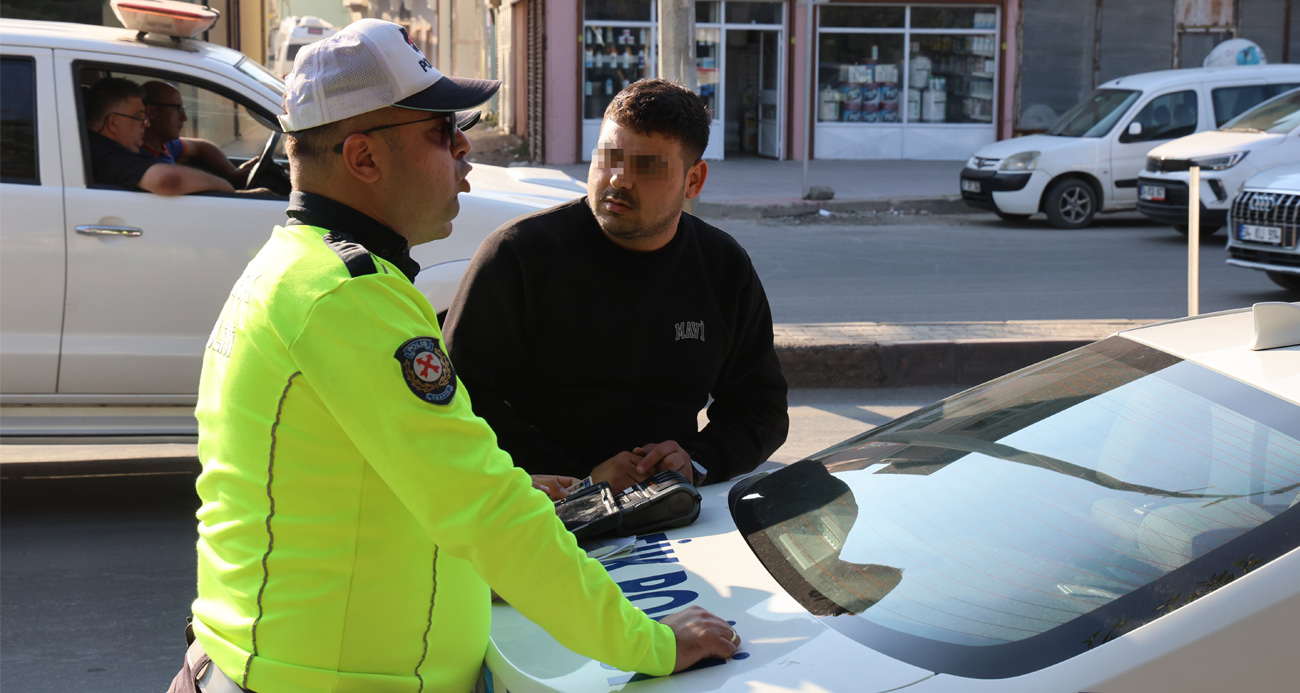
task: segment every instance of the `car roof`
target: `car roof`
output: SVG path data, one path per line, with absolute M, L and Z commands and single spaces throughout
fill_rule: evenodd
M 1248 65 L 1244 66 L 1187 68 L 1155 71 L 1131 75 L 1110 80 L 1102 84 L 1099 88 L 1116 88 L 1146 90 L 1203 82 L 1228 83 L 1235 81 L 1300 78 L 1300 65 L 1288 64 Z
M 64 22 L 3 19 L 0 23 L 0 43 L 9 46 L 18 46 L 95 51 L 164 59 L 190 63 L 198 61 L 213 60 L 233 67 L 246 57 L 238 51 L 197 39 L 180 39 L 178 43 L 162 37 L 154 37 L 143 41 L 137 39 L 137 32 L 128 29 Z
M 1256 351 L 1250 348 L 1256 334 L 1256 322 L 1253 309 L 1245 308 L 1236 310 L 1174 320 L 1122 331 L 1119 335 L 1203 366 L 1300 405 L 1300 344 Z M 1300 303 L 1289 304 L 1300 308 Z

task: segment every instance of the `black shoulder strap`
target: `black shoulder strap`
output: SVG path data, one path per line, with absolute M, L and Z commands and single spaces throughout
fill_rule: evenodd
M 323 238 L 324 242 L 335 252 L 344 263 L 353 278 L 377 273 L 376 263 L 370 253 L 365 247 L 358 243 L 348 234 L 336 232 L 329 232 Z

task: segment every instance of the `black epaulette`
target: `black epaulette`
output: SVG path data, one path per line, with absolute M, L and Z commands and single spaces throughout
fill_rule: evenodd
M 376 264 L 369 250 L 355 241 L 349 234 L 337 232 L 330 232 L 323 236 L 323 241 L 344 263 L 352 278 L 378 273 Z

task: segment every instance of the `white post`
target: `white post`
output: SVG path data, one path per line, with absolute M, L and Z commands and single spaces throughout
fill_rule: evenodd
M 1188 223 L 1188 317 L 1199 315 L 1199 238 L 1200 234 L 1199 215 L 1199 203 L 1200 167 L 1192 166 L 1189 170 Z
M 807 198 L 810 191 L 809 172 L 812 120 L 812 91 L 815 87 L 816 81 L 816 68 L 813 64 L 814 55 L 813 44 L 815 33 L 813 25 L 814 17 L 813 6 L 814 0 L 805 0 L 806 8 L 805 43 L 804 52 L 808 69 L 808 81 L 804 86 L 804 107 L 803 168 L 803 198 Z

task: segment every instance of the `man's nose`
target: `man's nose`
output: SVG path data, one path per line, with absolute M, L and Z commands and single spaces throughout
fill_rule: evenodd
M 633 182 L 631 178 L 622 167 L 613 169 L 610 180 L 611 185 L 616 188 L 631 189 Z
M 471 150 L 472 146 L 466 134 L 457 127 L 453 127 L 453 141 L 451 144 L 451 150 L 455 158 L 464 158 Z

